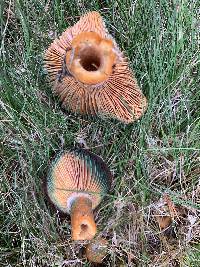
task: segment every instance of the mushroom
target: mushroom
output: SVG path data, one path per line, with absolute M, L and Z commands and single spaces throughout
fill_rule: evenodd
M 86 246 L 86 250 L 85 250 L 88 261 L 95 263 L 102 263 L 105 257 L 107 256 L 108 252 L 108 246 L 109 244 L 107 240 L 103 238 L 96 238 L 98 239 L 94 239 Z
M 53 86 L 53 90 L 59 97 L 63 107 L 82 114 L 95 115 L 106 117 L 111 117 L 119 120 L 125 123 L 130 123 L 137 119 L 139 119 L 146 109 L 147 105 L 146 99 L 139 88 L 136 80 L 128 65 L 127 59 L 120 50 L 114 40 L 109 34 L 99 13 L 94 11 L 88 13 L 81 17 L 79 21 L 73 26 L 66 29 L 61 36 L 50 45 L 45 54 L 45 66 L 49 74 L 51 82 Z
M 47 180 L 47 191 L 50 199 L 58 209 L 71 215 L 72 240 L 91 240 L 95 235 L 97 231 L 97 228 L 94 220 L 93 211 L 99 204 L 106 193 L 108 193 L 111 183 L 112 176 L 108 168 L 102 159 L 89 151 L 78 149 L 65 152 L 58 156 L 54 161 Z

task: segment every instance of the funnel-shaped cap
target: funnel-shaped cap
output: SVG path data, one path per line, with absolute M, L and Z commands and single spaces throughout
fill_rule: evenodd
M 60 38 L 55 40 L 50 46 L 46 52 L 45 57 L 45 66 L 49 73 L 50 79 L 53 85 L 54 92 L 58 95 L 64 107 L 75 112 L 82 114 L 95 115 L 115 118 L 125 123 L 129 123 L 141 117 L 146 109 L 147 103 L 146 99 L 139 88 L 133 74 L 128 65 L 127 60 L 119 49 L 114 40 L 108 33 L 100 14 L 96 12 L 90 12 L 82 17 L 74 26 L 69 28 L 62 34 Z

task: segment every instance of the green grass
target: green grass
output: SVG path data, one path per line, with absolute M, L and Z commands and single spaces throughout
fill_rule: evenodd
M 25 1 L 19 0 L 11 1 L 5 0 L 0 3 L 1 42 L 0 47 L 1 58 L 0 79 L 0 185 L 1 192 L 0 199 L 0 266 L 79 266 L 92 266 L 84 257 L 82 250 L 84 245 L 70 240 L 70 218 L 58 213 L 49 203 L 44 188 L 46 175 L 53 156 L 64 148 L 76 147 L 79 138 L 83 138 L 92 151 L 103 157 L 115 175 L 111 193 L 100 206 L 95 214 L 100 236 L 105 236 L 109 240 L 110 246 L 108 259 L 104 266 L 200 266 L 199 249 L 200 228 L 199 224 L 200 204 L 200 187 L 199 183 L 200 171 L 200 94 L 198 32 L 199 25 L 198 14 L 199 4 L 196 0 L 168 1 L 141 0 L 137 1 L 124 0 L 110 1 L 68 1 L 56 0 L 52 1 L 36 0 Z M 45 50 L 55 37 L 60 35 L 65 28 L 74 24 L 82 14 L 90 10 L 98 10 L 102 15 L 110 32 L 129 58 L 139 84 L 148 100 L 148 110 L 138 122 L 126 126 L 113 120 L 105 120 L 97 118 L 83 118 L 62 111 L 58 99 L 53 95 L 43 68 L 43 56 Z M 163 234 L 154 220 L 153 211 L 156 204 L 166 191 L 180 213 L 180 218 L 174 222 L 173 235 Z M 187 239 L 190 225 L 188 214 L 196 218 L 189 241 Z

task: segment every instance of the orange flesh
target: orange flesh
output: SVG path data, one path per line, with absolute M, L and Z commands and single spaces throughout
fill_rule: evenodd
M 101 38 L 97 33 L 93 32 L 82 32 L 73 39 L 72 44 L 72 49 L 66 53 L 66 64 L 69 70 L 74 77 L 81 82 L 87 84 L 97 84 L 107 80 L 113 71 L 113 66 L 116 60 L 116 55 L 113 49 L 114 47 L 112 40 Z
M 95 235 L 97 231 L 97 230 L 92 210 L 92 204 L 90 200 L 88 198 L 84 197 L 77 197 L 77 198 L 72 205 L 70 213 L 71 217 L 72 233 L 72 239 L 75 240 L 91 240 Z

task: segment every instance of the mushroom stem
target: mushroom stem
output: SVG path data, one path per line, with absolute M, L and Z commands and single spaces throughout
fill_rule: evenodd
M 77 197 L 72 204 L 70 212 L 71 217 L 72 233 L 72 239 L 75 240 L 91 240 L 95 235 L 97 231 L 92 209 L 92 202 L 86 197 L 80 196 L 82 197 Z
M 109 78 L 113 71 L 113 67 L 117 57 L 114 51 L 114 44 L 111 39 L 107 39 L 101 38 L 101 36 L 94 32 L 83 32 L 76 36 L 72 41 L 72 50 L 67 51 L 65 60 L 67 67 L 72 75 L 79 81 L 85 84 L 97 84 L 103 82 Z

